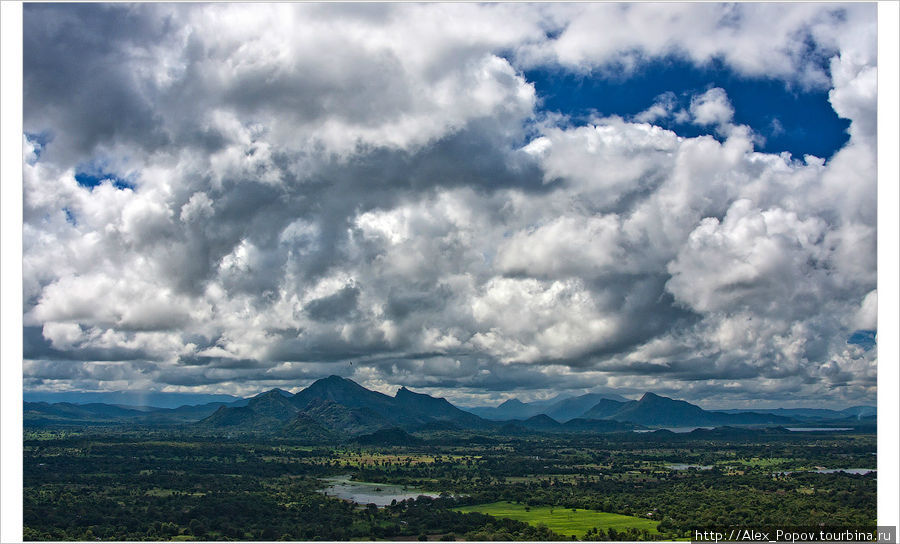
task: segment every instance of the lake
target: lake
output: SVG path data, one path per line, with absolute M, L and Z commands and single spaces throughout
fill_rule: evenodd
M 877 469 L 853 468 L 841 468 L 837 469 L 822 469 L 812 470 L 790 471 L 781 471 L 773 473 L 773 475 L 788 475 L 797 473 L 808 472 L 824 474 L 843 473 L 858 475 L 863 475 L 871 473 L 877 473 Z
M 859 474 L 857 475 L 873 473 L 878 471 L 875 469 L 853 468 L 843 468 L 839 469 L 822 469 L 816 470 L 813 472 L 825 474 L 833 473 L 842 472 L 850 474 Z
M 333 496 L 359 504 L 374 504 L 380 507 L 390 505 L 393 500 L 399 501 L 424 495 L 435 499 L 439 494 L 408 486 L 380 483 L 361 482 L 350 480 L 349 474 L 321 479 L 330 485 L 319 491 L 329 496 Z
M 713 467 L 710 465 L 705 465 L 683 464 L 670 464 L 666 467 L 673 470 L 687 470 L 692 468 L 699 470 L 708 470 Z

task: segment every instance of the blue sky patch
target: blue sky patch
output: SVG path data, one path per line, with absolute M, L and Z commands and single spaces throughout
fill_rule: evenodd
M 876 330 L 856 330 L 849 338 L 847 342 L 849 344 L 859 345 L 867 351 L 876 346 Z
M 47 131 L 41 131 L 43 132 L 35 133 L 25 132 L 26 139 L 34 145 L 34 153 L 36 158 L 40 158 L 41 153 L 47 144 L 53 140 L 52 135 Z
M 93 188 L 99 185 L 105 180 L 110 180 L 115 188 L 122 190 L 136 188 L 133 184 L 124 179 L 118 177 L 113 174 L 101 172 L 96 173 L 76 172 L 75 179 L 80 186 L 88 188 Z
M 66 220 L 66 221 L 74 226 L 77 226 L 77 221 L 73 212 L 67 207 L 62 208 L 65 214 Z
M 787 89 L 783 81 L 745 78 L 728 69 L 720 62 L 711 63 L 708 67 L 699 68 L 688 62 L 670 58 L 649 62 L 627 77 L 604 74 L 584 75 L 565 71 L 541 69 L 526 71 L 524 77 L 534 84 L 544 110 L 558 112 L 583 122 L 593 115 L 618 115 L 628 118 L 651 107 L 659 96 L 669 92 L 674 94 L 676 111 L 689 106 L 692 95 L 699 94 L 713 87 L 724 88 L 735 110 L 734 122 L 749 126 L 766 141 L 757 145 L 757 150 L 772 153 L 790 152 L 797 160 L 807 154 L 828 159 L 847 142 L 849 121 L 838 117 L 829 103 L 827 90 L 813 90 Z M 712 127 L 702 127 L 668 118 L 654 122 L 687 138 L 712 133 Z

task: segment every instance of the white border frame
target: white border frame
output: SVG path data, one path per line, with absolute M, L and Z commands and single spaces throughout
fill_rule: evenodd
M 22 169 L 23 61 L 23 7 L 21 3 L 0 1 L 0 34 L 2 41 L 0 48 L 0 65 L 2 69 L 0 100 L 2 107 L 0 134 L 0 211 L 0 248 L 2 252 L 2 265 L 0 269 L 0 364 L 0 444 L 0 492 L 0 543 L 21 542 L 23 522 L 22 425 L 22 360 L 23 355 L 22 326 L 23 293 L 22 288 L 22 236 L 23 214 Z
M 877 340 L 878 358 L 877 380 L 878 388 L 878 525 L 898 526 L 900 522 L 900 468 L 897 463 L 900 458 L 900 421 L 897 416 L 900 412 L 900 367 L 898 363 L 900 359 L 900 314 L 898 304 L 900 300 L 900 264 L 898 242 L 900 236 L 900 137 L 897 126 L 900 119 L 900 38 L 897 31 L 900 24 L 900 2 L 879 2 L 878 7 L 878 221 L 878 336 Z
M 22 299 L 22 185 L 22 2 L 0 1 L 2 88 L 0 95 L 2 127 L 0 169 L 0 248 L 3 252 L 0 277 L 0 397 L 0 543 L 22 542 Z M 900 154 L 900 60 L 900 3 L 883 1 L 878 3 L 878 249 L 878 293 L 879 297 L 878 346 L 878 525 L 900 526 L 900 426 L 900 292 Z

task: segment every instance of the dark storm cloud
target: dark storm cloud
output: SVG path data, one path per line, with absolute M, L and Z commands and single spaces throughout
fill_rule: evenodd
M 26 131 L 51 130 L 55 144 L 47 157 L 61 153 L 63 160 L 92 155 L 96 146 L 113 142 L 132 143 L 146 149 L 157 148 L 167 143 L 168 139 L 155 105 L 139 86 L 131 61 L 136 49 L 152 55 L 149 45 L 167 39 L 171 28 L 168 20 L 143 16 L 142 9 L 100 4 L 77 4 L 65 9 L 46 4 L 34 4 L 23 11 L 23 52 L 24 118 Z M 72 54 L 78 55 L 78 62 L 72 62 Z
M 400 286 L 393 286 L 388 296 L 385 311 L 390 318 L 401 321 L 420 312 L 430 313 L 441 309 L 448 303 L 452 296 L 452 292 L 446 285 L 424 285 Z
M 313 319 L 319 321 L 331 321 L 343 318 L 348 318 L 353 311 L 357 309 L 357 303 L 360 293 L 359 289 L 353 286 L 346 286 L 336 293 L 331 295 L 310 301 L 306 306 L 307 314 Z
M 346 338 L 337 331 L 333 329 L 314 335 L 307 335 L 302 338 L 270 343 L 262 355 L 265 360 L 272 361 L 301 362 L 340 362 L 373 354 L 390 351 L 392 347 L 381 335 L 368 333 L 358 329 L 355 335 Z
M 657 376 L 679 380 L 697 381 L 717 379 L 724 380 L 735 380 L 755 378 L 761 375 L 772 377 L 759 367 L 747 363 L 743 361 L 738 361 L 718 369 L 714 357 L 674 360 L 659 364 L 643 362 L 619 363 L 605 364 L 601 366 L 602 370 L 623 375 L 636 375 Z
M 88 346 L 63 349 L 56 349 L 43 335 L 40 327 L 26 326 L 23 333 L 23 359 L 70 361 L 147 361 L 157 357 L 152 352 L 140 349 L 132 349 L 122 346 L 100 347 Z
M 223 369 L 240 369 L 257 368 L 261 365 L 260 361 L 253 359 L 235 359 L 219 357 L 201 356 L 193 355 L 178 358 L 179 364 L 189 366 L 208 366 Z

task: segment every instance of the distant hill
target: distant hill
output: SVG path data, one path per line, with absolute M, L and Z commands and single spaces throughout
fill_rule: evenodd
M 869 417 L 877 417 L 877 408 L 874 406 L 855 406 L 840 411 L 840 413 L 844 414 L 849 417 L 858 417 L 862 418 Z
M 715 417 L 711 417 L 701 408 L 685 401 L 675 400 L 650 393 L 645 393 L 637 403 L 630 403 L 614 413 L 609 419 L 620 421 L 627 421 L 649 426 L 662 426 L 709 425 L 714 424 Z
M 101 403 L 23 403 L 25 426 L 78 425 L 131 425 L 142 426 L 192 424 L 205 433 L 251 432 L 315 441 L 347 440 L 364 435 L 384 436 L 379 431 L 398 429 L 406 433 L 424 432 L 436 437 L 460 431 L 507 432 L 518 433 L 617 432 L 641 428 L 800 425 L 816 422 L 826 425 L 871 426 L 876 422 L 875 407 L 856 406 L 839 411 L 819 409 L 794 409 L 709 411 L 688 402 L 646 392 L 638 402 L 616 395 L 594 393 L 531 403 L 511 399 L 492 409 L 494 416 L 501 413 L 539 412 L 502 421 L 491 421 L 455 406 L 448 401 L 401 387 L 394 396 L 370 390 L 346 378 L 331 376 L 316 381 L 296 394 L 280 389 L 273 389 L 248 398 L 225 403 L 217 402 L 168 408 L 139 407 Z
M 333 375 L 316 381 L 290 398 L 291 403 L 303 411 L 310 402 L 317 400 L 324 400 L 333 402 L 349 408 L 367 408 L 379 411 L 388 411 L 394 408 L 392 397 L 376 391 L 372 391 L 363 387 L 352 380 Z
M 358 436 L 355 441 L 362 445 L 389 446 L 408 446 L 421 444 L 423 441 L 398 428 L 391 428 L 389 429 L 383 429 L 370 434 Z
M 486 428 L 489 423 L 454 406 L 445 399 L 413 392 L 403 386 L 394 397 L 364 388 L 351 380 L 335 376 L 318 380 L 294 395 L 276 389 L 256 396 L 243 407 L 228 406 L 199 423 L 203 428 L 210 428 L 219 425 L 251 431 L 268 428 L 273 432 L 285 432 L 284 425 L 300 414 L 332 433 L 348 437 L 370 434 L 389 428 L 399 428 L 405 432 L 434 427 L 469 429 Z M 227 416 L 231 410 L 236 414 L 233 418 Z
M 394 422 L 380 413 L 368 407 L 351 408 L 331 400 L 313 399 L 301 413 L 318 422 L 330 431 L 351 436 L 370 433 L 394 426 Z
M 430 421 L 415 429 L 416 432 L 429 432 L 452 431 L 460 431 L 464 429 L 458 425 L 448 421 Z
M 732 413 L 709 411 L 682 400 L 676 400 L 649 392 L 644 394 L 640 400 L 621 403 L 604 399 L 585 412 L 582 417 L 588 420 L 609 420 L 632 423 L 649 427 L 676 427 L 738 425 L 763 425 L 796 423 L 796 420 L 779 415 L 750 412 Z
M 78 404 L 70 403 L 59 403 L 49 404 L 45 402 L 24 402 L 23 407 L 23 423 L 27 426 L 70 425 L 105 425 L 126 423 L 150 426 L 179 424 L 194 422 L 209 416 L 226 404 L 220 403 L 212 403 L 195 406 L 184 406 L 177 408 L 157 408 L 124 406 L 99 403 Z
M 83 405 L 99 403 L 132 407 L 175 408 L 187 405 L 200 405 L 217 402 L 222 403 L 229 403 L 242 399 L 233 395 L 170 392 L 142 391 L 86 392 L 75 391 L 71 392 L 51 392 L 29 391 L 25 390 L 22 397 L 25 402 L 67 403 Z
M 489 426 L 481 418 L 458 408 L 445 399 L 432 397 L 426 394 L 416 393 L 411 391 L 405 387 L 400 387 L 393 400 L 395 406 L 401 410 L 428 418 L 421 425 L 436 422 L 449 422 L 464 428 L 480 429 Z
M 855 406 L 840 411 L 820 408 L 797 408 L 787 409 L 783 408 L 769 409 L 737 409 L 721 410 L 721 412 L 732 414 L 753 412 L 758 413 L 777 415 L 791 418 L 799 420 L 809 420 L 813 421 L 817 420 L 842 419 L 850 417 L 863 417 L 874 416 L 877 412 L 877 408 L 873 406 Z
M 590 420 L 593 419 L 598 420 L 608 418 L 624 408 L 626 406 L 632 405 L 638 403 L 635 401 L 621 402 L 609 399 L 603 399 L 586 411 L 579 417 Z
M 315 382 L 305 389 L 299 392 L 290 399 L 294 405 L 304 409 L 313 401 L 327 400 L 348 408 L 368 409 L 394 425 L 405 430 L 412 430 L 434 422 L 451 422 L 463 428 L 482 428 L 486 423 L 478 417 L 459 409 L 444 399 L 413 392 L 403 386 L 393 397 L 379 392 L 368 390 L 351 380 L 337 376 L 330 376 Z
M 214 402 L 212 403 L 197 405 L 187 405 L 176 408 L 161 408 L 148 411 L 145 415 L 138 418 L 137 422 L 148 425 L 158 425 L 175 424 L 195 422 L 212 414 L 222 406 L 226 406 L 226 403 Z M 247 403 L 243 400 L 232 403 L 228 403 L 227 406 L 234 406 L 241 402 Z
M 328 429 L 320 423 L 305 413 L 299 413 L 281 428 L 279 434 L 282 436 L 315 444 L 330 443 L 340 441 L 341 435 Z
M 273 388 L 270 392 L 275 392 L 282 396 L 286 398 L 291 398 L 295 395 L 294 394 L 288 391 L 283 390 L 279 388 Z
M 539 414 L 544 409 L 552 403 L 543 402 L 539 405 L 536 403 L 525 403 L 515 398 L 507 400 L 495 407 L 469 407 L 464 409 L 467 411 L 482 418 L 497 421 L 523 419 Z
M 467 411 L 485 419 L 498 421 L 511 420 L 523 420 L 539 414 L 545 414 L 560 422 L 578 417 L 601 400 L 606 399 L 622 402 L 627 402 L 628 398 L 612 393 L 589 393 L 574 397 L 565 397 L 559 396 L 549 400 L 526 403 L 514 398 L 510 399 L 495 407 L 476 407 L 466 408 Z
M 775 414 L 769 414 L 753 412 L 747 412 L 739 414 L 726 414 L 716 411 L 709 411 L 708 413 L 718 417 L 718 422 L 714 425 L 786 425 L 795 424 L 797 420 L 792 418 Z
M 539 414 L 522 421 L 516 420 L 509 422 L 524 429 L 535 431 L 558 431 L 563 427 L 560 423 L 552 418 L 544 414 Z
M 564 423 L 560 423 L 544 414 L 540 414 L 526 420 L 512 420 L 506 423 L 501 429 L 501 433 L 512 434 L 527 432 L 578 433 L 602 433 L 631 431 L 642 427 L 631 423 L 608 420 L 595 420 L 579 418 L 572 419 Z
M 263 417 L 269 417 L 280 421 L 289 420 L 295 417 L 300 410 L 290 401 L 290 397 L 284 397 L 282 390 L 275 389 L 262 393 L 250 399 L 246 406 L 249 409 Z
M 608 400 L 623 402 L 629 402 L 626 398 L 616 395 L 591 393 L 563 400 L 555 403 L 542 412 L 558 421 L 563 422 L 579 417 L 586 411 L 600 402 Z
M 198 428 L 206 430 L 251 431 L 263 432 L 282 427 L 285 423 L 277 418 L 260 415 L 248 406 L 236 407 L 221 406 L 216 412 L 196 424 Z
M 66 402 L 50 404 L 45 402 L 24 402 L 23 407 L 23 418 L 25 423 L 36 426 L 53 425 L 88 425 L 117 423 L 135 419 L 146 415 L 145 411 L 113 405 L 98 403 L 93 403 L 80 405 Z
M 248 400 L 243 406 L 225 405 L 219 407 L 213 414 L 197 423 L 201 428 L 208 429 L 220 428 L 237 431 L 248 431 L 263 432 L 281 428 L 286 423 L 295 417 L 299 411 L 290 401 L 288 397 L 281 394 L 281 390 L 274 389 L 255 396 Z

